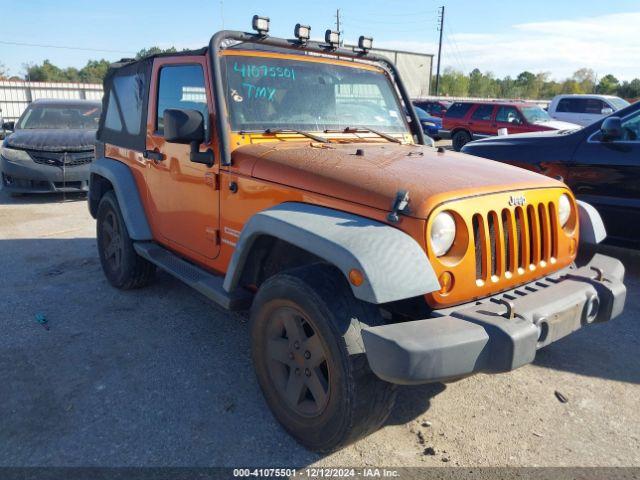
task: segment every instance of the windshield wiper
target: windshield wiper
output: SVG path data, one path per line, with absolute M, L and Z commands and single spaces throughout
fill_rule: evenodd
M 301 130 L 293 129 L 278 128 L 274 129 L 268 128 L 264 130 L 264 133 L 270 134 L 285 133 L 296 133 L 302 135 L 311 139 L 318 142 L 325 143 L 330 143 L 328 139 L 318 136 L 312 133 Z
M 392 142 L 402 144 L 403 141 L 391 135 L 366 127 L 347 127 L 342 130 L 324 130 L 324 133 L 338 132 L 349 133 L 367 132 L 372 133 Z

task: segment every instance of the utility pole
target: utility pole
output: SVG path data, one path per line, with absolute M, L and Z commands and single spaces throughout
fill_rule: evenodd
M 438 96 L 439 92 L 440 71 L 441 63 L 442 44 L 443 36 L 444 23 L 445 11 L 445 6 L 441 6 L 439 14 L 439 43 L 438 52 L 437 71 L 436 76 L 435 95 Z
M 340 27 L 340 9 L 337 9 L 336 12 L 336 30 L 340 36 L 340 45 L 342 45 L 343 44 L 341 32 Z

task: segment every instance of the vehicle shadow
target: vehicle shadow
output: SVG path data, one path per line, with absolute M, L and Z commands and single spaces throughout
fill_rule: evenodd
M 637 320 L 640 316 L 640 251 L 621 248 L 608 245 L 599 246 L 597 252 L 620 259 L 626 268 L 625 281 L 627 289 L 625 308 L 622 314 L 609 322 L 591 325 L 537 352 L 534 364 L 541 367 L 566 371 L 582 375 L 609 379 L 624 382 L 640 384 L 640 324 Z
M 207 301 L 204 297 L 168 275 L 160 272 L 152 284 L 143 289 L 122 292 L 108 285 L 100 268 L 94 238 L 42 239 L 0 240 L 0 262 L 4 269 L 0 284 L 6 306 L 0 312 L 3 334 L 0 340 L 0 384 L 2 388 L 0 443 L 0 466 L 86 466 L 88 462 L 97 466 L 223 466 L 308 465 L 324 458 L 300 446 L 276 421 L 267 406 L 255 378 L 250 353 L 247 313 L 230 313 Z M 397 404 L 386 424 L 403 424 L 421 415 L 429 408 L 431 399 L 445 388 L 442 384 L 399 388 Z
M 247 315 L 227 312 L 207 301 L 203 296 L 162 272 L 148 288 L 129 291 L 116 290 L 107 284 L 98 261 L 94 238 L 44 239 L 0 240 L 0 265 L 4 266 L 0 282 L 4 305 L 0 312 L 3 334 L 0 338 L 0 379 L 1 391 L 0 466 L 185 466 L 222 466 L 309 465 L 324 458 L 299 446 L 280 426 L 267 407 L 253 373 Z M 539 352 L 536 365 L 638 384 L 638 325 L 631 320 L 638 315 L 638 301 L 634 296 L 623 318 L 576 333 L 561 343 Z M 420 417 L 430 408 L 432 398 L 445 390 L 445 385 L 399 386 L 397 403 L 386 425 L 401 425 Z M 630 291 L 638 289 L 637 273 L 631 279 Z
M 82 192 L 78 193 L 56 193 L 34 194 L 17 194 L 13 195 L 7 192 L 0 187 L 0 205 L 38 204 L 58 203 L 84 201 L 87 201 L 87 194 Z

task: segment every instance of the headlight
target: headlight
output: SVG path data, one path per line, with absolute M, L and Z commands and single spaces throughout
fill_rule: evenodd
M 6 159 L 10 161 L 28 161 L 32 159 L 27 152 L 23 150 L 13 149 L 14 148 L 3 147 L 1 150 L 1 155 Z
M 453 215 L 447 212 L 440 212 L 435 218 L 431 226 L 430 238 L 431 248 L 435 255 L 439 257 L 442 256 L 448 252 L 452 246 L 456 235 L 456 224 Z
M 562 194 L 559 199 L 558 204 L 558 217 L 560 224 L 564 227 L 568 221 L 571 215 L 571 209 L 572 209 L 570 200 L 567 194 Z
M 436 125 L 436 124 L 432 122 L 425 121 L 421 123 L 423 124 L 421 125 L 428 127 L 435 127 Z

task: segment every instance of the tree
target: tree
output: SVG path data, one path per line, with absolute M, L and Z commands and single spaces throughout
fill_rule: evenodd
M 8 76 L 8 71 L 3 63 L 0 62 L 0 80 L 6 80 Z
M 617 93 L 620 87 L 620 82 L 616 77 L 611 74 L 608 74 L 602 77 L 596 88 L 596 92 L 602 94 L 607 94 L 612 95 Z
M 469 92 L 469 77 L 462 72 L 455 70 L 451 67 L 447 67 L 441 76 L 440 83 L 440 94 L 448 96 L 468 96 Z
M 580 93 L 593 93 L 595 88 L 595 81 L 596 77 L 595 73 L 592 69 L 586 68 L 582 68 L 573 73 L 572 80 L 573 80 L 580 85 Z
M 80 81 L 84 83 L 101 83 L 103 80 L 106 74 L 110 64 L 106 59 L 102 59 L 100 60 L 92 60 L 88 61 L 86 65 L 80 70 L 79 75 Z
M 161 48 L 156 46 L 152 46 L 152 47 L 144 49 L 138 51 L 135 57 L 136 59 L 140 59 L 148 56 L 155 55 L 163 53 L 176 53 L 177 49 L 173 46 L 166 49 Z

